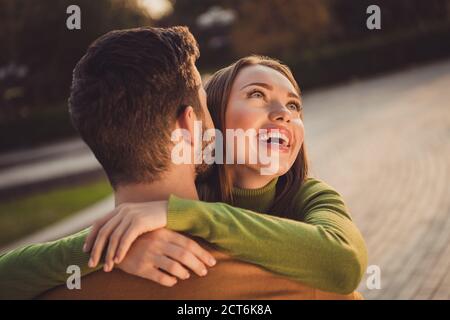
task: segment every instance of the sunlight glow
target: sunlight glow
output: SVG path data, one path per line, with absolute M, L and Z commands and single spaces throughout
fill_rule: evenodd
M 167 0 L 139 0 L 140 5 L 145 9 L 147 10 L 150 15 L 153 19 L 159 19 L 172 11 L 172 4 Z

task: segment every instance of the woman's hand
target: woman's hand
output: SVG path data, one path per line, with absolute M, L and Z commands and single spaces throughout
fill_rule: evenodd
M 125 203 L 120 205 L 104 217 L 95 222 L 86 240 L 83 250 L 86 252 L 91 251 L 91 256 L 88 265 L 92 268 L 97 266 L 103 251 L 108 243 L 108 248 L 105 258 L 104 271 L 112 271 L 114 263 L 119 264 L 123 260 L 131 245 L 140 235 L 166 226 L 167 222 L 167 201 L 155 201 L 143 203 Z
M 211 266 L 215 265 L 215 260 L 212 255 L 193 240 L 179 233 L 163 228 L 145 234 L 139 237 L 132 245 L 124 260 L 117 267 L 130 274 L 145 278 L 156 282 L 162 285 L 170 287 L 177 283 L 177 278 L 182 279 L 188 279 L 190 275 L 187 267 L 200 276 L 207 275 L 207 270 L 206 265 Z M 158 269 L 164 270 L 167 274 Z

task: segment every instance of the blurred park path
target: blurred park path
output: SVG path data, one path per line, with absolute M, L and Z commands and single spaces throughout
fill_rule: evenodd
M 17 167 L 17 166 L 46 160 L 46 159 L 76 154 L 89 152 L 88 148 L 79 138 L 75 138 L 63 141 L 49 145 L 23 150 L 16 151 L 0 154 L 0 169 L 6 168 Z
M 329 183 L 342 194 L 367 243 L 369 254 L 369 265 L 379 266 L 381 273 L 381 289 L 368 290 L 365 276 L 359 288 L 367 299 L 408 299 L 412 298 L 437 299 L 450 299 L 450 64 L 450 60 L 430 65 L 330 88 L 304 93 L 306 141 L 311 161 L 312 175 Z M 79 215 L 28 238 L 25 242 L 44 241 L 68 233 L 107 211 L 113 204 L 112 199 L 108 199 L 92 208 L 86 209 Z M 88 151 L 74 142 L 73 150 L 50 157 L 47 174 L 59 174 L 65 170 L 81 170 L 83 163 L 94 166 L 94 162 L 86 160 L 90 156 Z M 13 168 L 18 176 L 25 171 L 18 166 Z M 64 159 L 64 165 L 51 164 L 58 159 Z M 24 163 L 25 167 L 36 164 Z
M 81 139 L 75 138 L 44 146 L 23 150 L 0 154 L 0 200 L 14 198 L 28 192 L 34 193 L 45 192 L 46 188 L 56 188 L 67 185 L 75 185 L 84 179 L 91 179 L 98 176 L 98 172 L 102 172 L 101 166 L 85 143 Z M 0 253 L 15 248 L 32 243 L 43 242 L 60 238 L 66 235 L 71 234 L 91 225 L 93 221 L 102 216 L 115 205 L 112 195 L 92 206 L 26 237 L 0 248 Z
M 311 160 L 312 174 L 335 187 L 344 197 L 355 221 L 366 239 L 369 255 L 369 265 L 378 265 L 381 271 L 381 290 L 368 290 L 365 277 L 359 288 L 367 299 L 450 299 L 450 72 L 450 60 L 434 64 L 316 92 L 304 92 L 306 142 Z
M 67 178 L 85 176 L 102 171 L 101 166 L 87 146 L 79 139 L 73 139 L 41 147 L 33 148 L 33 149 L 0 154 L 0 199 L 18 195 L 32 188 L 37 189 L 51 183 L 60 183 Z

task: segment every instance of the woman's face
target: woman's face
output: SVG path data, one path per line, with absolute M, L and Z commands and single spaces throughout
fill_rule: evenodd
M 273 174 L 259 180 L 263 185 L 275 177 L 285 174 L 293 164 L 304 141 L 304 127 L 300 116 L 302 107 L 301 100 L 291 82 L 281 73 L 269 67 L 261 65 L 251 65 L 240 70 L 232 86 L 225 117 L 225 129 L 242 129 L 246 131 L 253 128 L 258 134 L 255 138 L 259 146 L 267 149 L 258 152 L 265 152 L 270 156 L 277 152 L 279 164 L 277 171 Z M 229 166 L 235 181 L 244 180 L 240 187 L 258 187 L 258 179 L 255 175 L 261 176 L 261 168 L 265 166 L 259 162 L 254 164 L 249 163 L 250 156 L 257 151 L 245 143 L 245 164 Z M 262 129 L 267 130 L 268 135 L 260 134 Z M 237 147 L 235 142 L 235 162 L 236 164 Z M 252 179 L 256 182 L 246 182 Z M 278 140 L 276 134 L 279 134 Z M 240 186 L 234 182 L 235 185 Z

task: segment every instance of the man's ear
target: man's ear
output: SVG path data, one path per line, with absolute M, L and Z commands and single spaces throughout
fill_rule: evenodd
M 177 119 L 176 122 L 176 127 L 186 130 L 188 134 L 189 132 L 190 142 L 192 146 L 194 143 L 194 126 L 195 122 L 197 119 L 194 110 L 192 106 L 187 106 L 180 114 Z

